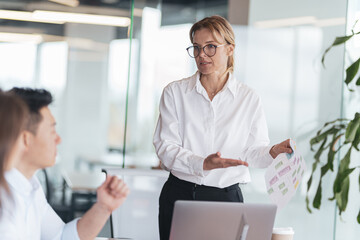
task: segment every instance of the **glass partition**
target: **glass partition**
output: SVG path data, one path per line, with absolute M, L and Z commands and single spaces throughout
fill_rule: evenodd
M 360 225 L 356 220 L 358 213 L 359 215 L 360 190 L 359 186 L 360 182 L 359 177 L 360 172 L 359 167 L 360 152 L 353 151 L 351 157 L 351 162 L 350 167 L 357 167 L 350 176 L 350 185 L 348 203 L 346 211 L 342 213 L 341 217 L 337 215 L 336 218 L 336 233 L 334 237 L 336 239 L 357 239 L 360 235 Z M 353 119 L 355 113 L 360 111 L 360 88 L 353 83 L 349 86 L 356 91 L 350 93 L 344 83 L 343 85 L 343 103 L 342 116 L 349 119 Z M 346 34 L 350 36 L 352 29 L 355 33 L 360 31 L 360 25 L 358 21 L 356 25 L 355 23 L 360 19 L 360 1 L 356 0 L 348 0 L 348 6 L 347 19 Z M 344 70 L 359 58 L 360 54 L 360 39 L 358 35 L 346 44 L 345 53 L 345 59 Z M 345 151 L 341 152 L 344 156 Z M 356 80 L 359 77 L 355 77 Z
M 321 64 L 321 57 L 326 48 L 331 45 L 335 37 L 345 33 L 346 6 L 343 1 L 318 2 L 301 2 L 289 4 L 285 1 L 278 1 L 274 3 L 258 0 L 251 0 L 250 5 L 250 12 L 249 17 L 250 27 L 244 31 L 244 36 L 247 40 L 243 52 L 246 66 L 242 74 L 247 84 L 254 88 L 262 98 L 268 122 L 270 139 L 273 144 L 290 137 L 296 141 L 298 148 L 306 161 L 308 170 L 303 179 L 302 183 L 295 196 L 284 209 L 278 210 L 274 227 L 293 227 L 295 232 L 294 239 L 333 239 L 335 228 L 335 206 L 334 202 L 327 201 L 331 194 L 333 176 L 328 176 L 323 182 L 323 199 L 320 212 L 315 209 L 311 215 L 307 212 L 305 202 L 307 181 L 311 170 L 314 153 L 310 151 L 309 141 L 326 121 L 339 118 L 341 113 L 343 62 L 343 48 L 335 49 L 326 60 L 326 69 Z M 251 203 L 256 201 L 268 202 L 267 194 L 263 177 L 265 170 L 251 169 L 253 183 L 245 186 L 245 194 Z M 317 188 L 313 186 L 309 195 L 313 198 Z

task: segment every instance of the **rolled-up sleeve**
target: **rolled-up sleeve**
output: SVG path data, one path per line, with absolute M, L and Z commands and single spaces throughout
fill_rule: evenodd
M 163 167 L 168 171 L 175 171 L 200 177 L 204 176 L 203 164 L 205 159 L 202 157 L 195 154 L 191 151 L 182 147 L 182 140 L 179 131 L 179 125 L 173 93 L 170 85 L 168 85 L 163 92 L 160 103 L 160 113 L 153 140 L 154 147 Z

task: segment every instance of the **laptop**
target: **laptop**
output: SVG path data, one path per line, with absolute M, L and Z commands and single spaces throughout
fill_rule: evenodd
M 176 201 L 175 204 L 170 235 L 170 240 L 257 240 L 270 240 L 271 238 L 276 212 L 276 205 L 270 204 L 255 204 L 227 202 L 186 201 Z

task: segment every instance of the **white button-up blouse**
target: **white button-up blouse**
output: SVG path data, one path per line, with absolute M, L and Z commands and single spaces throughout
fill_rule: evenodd
M 153 140 L 156 151 L 163 167 L 178 178 L 198 184 L 222 188 L 237 183 L 246 183 L 251 181 L 248 167 L 242 166 L 215 169 L 208 171 L 203 170 L 203 161 L 209 155 L 220 151 L 222 158 L 240 159 L 249 163 L 249 167 L 263 168 L 269 166 L 273 159 L 270 154 L 268 131 L 265 116 L 260 97 L 251 89 L 244 84 L 237 81 L 234 76 L 230 74 L 225 86 L 211 101 L 200 81 L 200 75 L 198 72 L 191 77 L 170 83 L 163 91 L 160 104 L 160 113 Z

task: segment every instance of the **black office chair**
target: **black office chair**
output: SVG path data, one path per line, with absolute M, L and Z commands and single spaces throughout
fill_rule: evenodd
M 41 178 L 43 178 L 42 182 L 47 201 L 54 210 L 65 223 L 69 222 L 79 215 L 83 214 L 92 207 L 92 206 L 96 201 L 96 193 L 86 192 L 71 192 L 71 199 L 69 202 L 67 199 L 68 191 L 71 191 L 66 182 L 62 176 L 62 184 L 60 189 L 61 193 L 60 196 L 60 200 L 55 198 L 55 194 L 56 190 L 48 176 L 46 169 L 43 169 L 41 172 L 43 177 L 39 176 L 41 181 Z
M 62 178 L 62 185 L 60 189 L 59 189 L 61 192 L 60 197 L 61 195 L 60 200 L 55 198 L 55 193 L 57 190 L 54 186 L 49 177 L 46 169 L 42 169 L 37 175 L 43 187 L 44 192 L 47 200 L 50 205 L 59 216 L 64 222 L 68 222 L 72 220 L 73 218 L 72 210 L 70 206 L 71 205 L 66 202 L 66 184 L 64 180 Z

